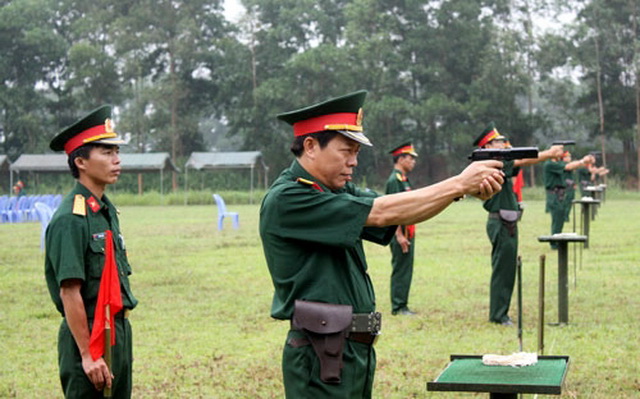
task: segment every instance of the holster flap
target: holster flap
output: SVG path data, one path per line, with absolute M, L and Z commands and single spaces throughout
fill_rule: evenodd
M 331 334 L 340 332 L 345 330 L 351 325 L 353 312 L 351 305 L 344 305 L 323 303 L 299 300 L 295 300 L 292 322 L 293 327 L 319 334 Z
M 512 210 L 504 210 L 500 209 L 499 212 L 500 217 L 503 221 L 510 222 L 510 223 L 517 222 L 520 216 L 520 212 Z

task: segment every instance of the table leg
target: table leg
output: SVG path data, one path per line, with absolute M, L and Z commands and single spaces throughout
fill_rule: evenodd
M 490 399 L 517 399 L 518 395 L 517 393 L 490 393 Z
M 583 203 L 582 206 L 582 226 L 583 228 L 581 233 L 587 237 L 587 239 L 584 243 L 584 248 L 589 248 L 589 231 L 590 225 L 589 227 L 590 219 L 590 208 L 588 203 Z
M 568 244 L 565 240 L 558 243 L 558 317 L 559 324 L 568 324 Z

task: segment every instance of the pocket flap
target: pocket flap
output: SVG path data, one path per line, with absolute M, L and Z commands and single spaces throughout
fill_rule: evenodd
M 294 312 L 292 321 L 292 325 L 296 328 L 319 334 L 331 334 L 346 330 L 351 325 L 353 312 L 351 305 L 342 305 L 296 300 L 294 306 Z

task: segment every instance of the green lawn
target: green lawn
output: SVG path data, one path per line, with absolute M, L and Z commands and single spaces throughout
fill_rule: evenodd
M 215 229 L 215 206 L 126 206 L 121 208 L 121 221 L 134 271 L 131 282 L 140 304 L 131 317 L 134 330 L 134 398 L 283 398 L 280 370 L 281 349 L 288 324 L 269 318 L 272 288 L 257 232 L 258 205 L 229 205 L 230 210 L 240 212 L 241 229 L 233 230 L 229 221 L 222 233 Z M 471 199 L 454 204 L 432 221 L 419 225 L 411 306 L 420 315 L 413 317 L 391 317 L 389 299 L 390 249 L 370 244 L 366 246 L 370 271 L 376 288 L 379 309 L 383 314 L 383 334 L 377 345 L 378 365 L 375 383 L 375 398 L 437 397 L 484 397 L 488 394 L 426 392 L 426 382 L 435 378 L 447 363 L 450 354 L 512 353 L 518 350 L 516 328 L 491 325 L 487 321 L 490 246 L 485 231 L 486 214 L 478 201 Z M 640 207 L 637 199 L 608 199 L 591 226 L 591 244 L 575 277 L 573 260 L 570 264 L 569 326 L 545 328 L 546 355 L 570 355 L 571 363 L 562 398 L 636 398 L 640 396 L 640 222 Z M 62 397 L 57 376 L 56 339 L 60 318 L 50 301 L 43 276 L 43 257 L 39 249 L 40 224 L 33 223 L 0 226 L 0 397 L 23 398 Z M 547 254 L 546 321 L 557 321 L 557 255 L 537 240 L 538 235 L 548 234 L 550 222 L 542 201 L 529 201 L 520 229 L 520 252 L 523 259 L 524 350 L 537 350 L 538 290 L 539 256 Z M 511 315 L 517 315 L 515 295 Z

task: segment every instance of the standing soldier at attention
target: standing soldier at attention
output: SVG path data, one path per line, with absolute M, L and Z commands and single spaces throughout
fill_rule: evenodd
M 392 311 L 392 315 L 414 315 L 415 313 L 408 308 L 408 303 L 413 271 L 415 235 L 415 225 L 399 225 L 390 244 L 392 256 L 392 273 L 390 281 L 390 291 Z M 393 158 L 394 168 L 386 184 L 386 194 L 391 194 L 408 191 L 412 189 L 411 185 L 407 176 L 415 167 L 417 155 L 411 142 L 406 142 L 390 151 Z
M 563 146 L 557 145 L 539 153 L 538 158 L 509 160 L 504 162 L 503 172 L 505 177 L 502 189 L 497 195 L 484 202 L 483 206 L 488 213 L 488 218 L 486 228 L 492 247 L 491 259 L 492 269 L 490 284 L 490 296 L 489 321 L 498 324 L 508 326 L 513 324 L 508 312 L 515 282 L 517 254 L 518 250 L 518 233 L 517 224 L 522 212 L 518 205 L 517 199 L 512 187 L 512 177 L 517 176 L 520 167 L 535 164 L 555 156 L 562 156 Z M 507 138 L 499 133 L 492 121 L 485 130 L 476 139 L 472 145 L 482 148 L 507 149 Z
M 294 139 L 291 150 L 295 157 L 291 165 L 276 179 L 263 199 L 260 211 L 260 234 L 267 263 L 274 287 L 271 317 L 291 322 L 284 346 L 282 364 L 286 398 L 371 398 L 376 359 L 373 345 L 381 327 L 381 315 L 376 312 L 373 286 L 369 276 L 362 240 L 367 240 L 384 245 L 388 243 L 399 225 L 410 225 L 432 218 L 464 194 L 473 194 L 485 199 L 500 189 L 503 180 L 499 161 L 473 162 L 459 175 L 436 184 L 416 190 L 384 196 L 358 189 L 351 181 L 361 146 L 372 146 L 363 131 L 361 110 L 367 91 L 359 91 L 277 116 L 293 127 Z
M 568 213 L 566 208 L 568 194 L 573 192 L 573 179 L 570 179 L 571 187 L 568 186 L 567 172 L 573 176 L 573 171 L 579 168 L 585 168 L 589 164 L 595 161 L 592 155 L 585 155 L 582 159 L 575 161 L 571 161 L 571 154 L 567 151 L 561 155 L 545 162 L 543 168 L 546 193 L 546 204 L 545 211 L 551 214 L 551 234 L 561 233 Z M 551 242 L 551 249 L 557 249 L 557 242 Z
M 65 151 L 72 175 L 77 181 L 74 188 L 63 200 L 49 223 L 46 234 L 45 276 L 50 295 L 57 309 L 63 317 L 58 334 L 58 355 L 60 378 L 65 398 L 102 398 L 104 388 L 110 389 L 113 398 L 130 398 L 132 387 L 132 332 L 127 316 L 138 302 L 131 292 L 129 281 L 131 269 L 127 259 L 125 242 L 120 230 L 117 210 L 105 194 L 106 186 L 117 182 L 121 172 L 119 146 L 123 142 L 111 128 L 111 108 L 104 105 L 65 129 L 51 141 L 50 148 L 55 151 Z M 112 363 L 110 372 L 103 356 L 94 357 L 93 325 L 98 323 L 98 299 L 105 262 L 105 257 L 116 260 L 119 289 L 115 288 L 121 296 L 122 310 L 111 315 L 113 322 L 110 328 L 115 337 L 115 344 L 112 348 Z M 112 235 L 112 242 L 105 241 Z

